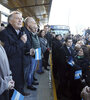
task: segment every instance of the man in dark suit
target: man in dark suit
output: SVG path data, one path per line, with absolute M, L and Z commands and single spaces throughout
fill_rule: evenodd
M 22 31 L 21 33 L 22 21 L 22 13 L 18 11 L 15 11 L 13 12 L 9 15 L 8 20 L 9 23 L 5 30 L 3 30 L 0 34 L 0 38 L 4 43 L 4 47 L 6 51 L 9 61 L 10 65 L 10 70 L 11 68 L 13 78 L 15 82 L 15 89 L 19 91 L 21 93 L 26 96 L 27 95 L 24 91 L 24 77 L 23 64 L 24 48 L 25 44 L 27 40 L 27 37 L 25 33 L 24 35 Z
M 60 54 L 60 59 L 59 57 L 60 61 L 60 64 L 59 62 L 60 66 L 58 70 L 59 72 L 58 71 L 59 75 L 60 79 L 59 78 L 60 83 L 59 88 L 61 91 L 62 95 L 66 96 L 68 99 L 71 98 L 70 86 L 73 79 L 73 71 L 72 67 L 68 64 L 69 59 L 72 57 L 73 58 L 74 53 L 73 55 L 72 44 L 72 39 L 69 37 L 68 36 L 65 40 L 65 44 L 61 47 Z

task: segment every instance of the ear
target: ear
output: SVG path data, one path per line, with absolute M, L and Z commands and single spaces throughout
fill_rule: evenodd
M 9 22 L 12 26 L 12 22 L 13 24 L 12 17 L 9 21 Z
M 13 21 L 9 20 L 9 23 L 12 24 L 12 22 Z

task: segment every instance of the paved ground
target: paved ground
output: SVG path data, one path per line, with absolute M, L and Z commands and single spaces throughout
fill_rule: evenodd
M 25 92 L 26 91 L 31 93 L 31 95 L 24 98 L 26 99 L 23 100 L 54 100 L 52 87 L 51 80 L 51 72 L 49 71 L 45 71 L 45 73 L 41 75 L 37 74 L 36 75 L 37 78 L 39 82 L 39 85 L 35 87 L 37 87 L 37 91 L 31 91 L 25 88 Z

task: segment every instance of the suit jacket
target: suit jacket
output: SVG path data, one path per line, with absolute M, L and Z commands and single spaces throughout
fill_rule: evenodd
M 45 37 L 47 40 L 49 44 L 49 45 L 51 49 L 52 44 L 52 40 L 53 38 L 51 34 L 49 33 L 51 32 L 47 32 L 47 35 L 46 33 Z
M 23 61 L 24 65 L 24 68 L 28 66 L 29 64 L 30 66 L 31 61 L 30 50 L 32 47 L 32 42 L 31 33 L 26 27 L 22 28 L 24 29 L 25 33 L 27 36 L 27 41 L 24 47 L 24 63 Z
M 68 81 L 66 80 L 71 79 L 73 78 L 73 73 L 74 75 L 73 71 L 73 67 L 70 66 L 67 62 L 68 58 L 71 56 L 73 56 L 73 50 L 71 50 L 71 54 L 69 51 L 66 45 L 65 44 L 61 47 L 60 52 L 60 59 L 59 57 L 60 63 L 59 62 L 60 66 L 58 70 L 62 79 L 62 81 L 66 81 L 64 80 Z
M 24 49 L 24 47 L 25 45 L 23 41 L 21 40 L 19 35 L 17 35 L 17 34 L 13 27 L 9 24 L 6 28 L 6 29 L 0 32 L 0 41 L 1 39 L 3 43 L 4 41 L 4 47 L 6 51 L 9 61 L 10 65 L 10 70 L 11 68 L 13 78 L 15 82 L 15 87 L 18 91 L 22 92 L 24 85 L 24 78 L 23 63 Z
M 65 43 L 61 48 L 61 60 L 63 64 L 66 64 L 68 59 L 69 59 L 70 56 L 74 57 L 73 49 L 71 48 L 70 47 L 71 53 L 69 50 L 66 45 Z
M 61 42 L 55 38 L 54 37 L 52 42 L 52 61 L 53 61 L 53 72 L 54 72 L 54 75 L 56 77 L 56 75 L 58 75 L 58 73 L 61 74 L 59 73 L 59 69 L 60 69 L 60 52 L 61 52 L 60 49 L 62 45 Z M 59 75 L 58 77 L 60 77 Z M 57 74 L 56 74 L 57 73 Z
M 58 59 L 60 55 L 58 54 L 60 54 L 60 50 L 62 46 L 62 44 L 59 40 L 58 41 L 55 37 L 52 42 L 52 52 L 53 62 L 55 60 L 56 61 L 60 59 Z

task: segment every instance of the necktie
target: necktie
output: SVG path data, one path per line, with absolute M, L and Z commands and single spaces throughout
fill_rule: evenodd
M 71 49 L 70 48 L 68 49 L 70 54 L 71 54 Z

